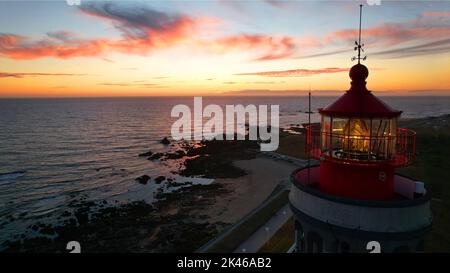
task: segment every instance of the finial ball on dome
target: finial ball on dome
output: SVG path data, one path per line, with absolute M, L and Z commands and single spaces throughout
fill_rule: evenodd
M 349 75 L 352 80 L 353 81 L 364 80 L 368 77 L 369 73 L 369 71 L 367 67 L 359 63 L 350 68 Z

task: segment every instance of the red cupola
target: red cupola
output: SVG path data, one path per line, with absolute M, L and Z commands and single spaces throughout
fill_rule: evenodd
M 332 104 L 323 109 L 319 109 L 320 113 L 327 116 L 344 117 L 350 117 L 354 116 L 368 118 L 378 117 L 391 118 L 398 117 L 402 112 L 395 110 L 373 95 L 366 87 L 366 81 L 365 81 L 369 74 L 368 68 L 361 64 L 355 64 L 350 70 L 349 75 L 351 79 L 351 88 L 342 96 Z
M 394 175 L 395 167 L 407 165 L 411 162 L 415 155 L 415 133 L 405 129 L 397 129 L 397 120 L 401 112 L 392 108 L 373 95 L 366 87 L 366 82 L 369 72 L 366 66 L 359 63 L 350 68 L 351 87 L 348 91 L 329 106 L 319 109 L 321 116 L 321 124 L 314 125 L 307 127 L 307 141 L 306 145 L 307 151 L 310 155 L 320 160 L 320 173 L 319 188 L 326 193 L 358 199 L 380 200 L 394 198 Z

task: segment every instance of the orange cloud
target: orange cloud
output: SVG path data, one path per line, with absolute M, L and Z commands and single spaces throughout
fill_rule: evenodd
M 32 59 L 46 57 L 51 57 L 65 59 L 75 57 L 101 56 L 109 51 L 143 55 L 149 53 L 152 49 L 167 48 L 182 40 L 190 38 L 196 27 L 201 22 L 212 22 L 203 18 L 195 19 L 182 15 L 171 15 L 145 8 L 126 9 L 121 6 L 111 2 L 89 2 L 79 8 L 85 14 L 107 20 L 113 23 L 122 34 L 122 38 L 116 39 L 101 38 L 97 39 L 80 39 L 68 32 L 53 32 L 47 33 L 47 38 L 35 41 L 27 37 L 7 34 L 0 34 L 0 56 L 16 59 Z
M 110 46 L 110 42 L 107 40 L 94 40 L 80 41 L 75 44 L 61 44 L 43 40 L 29 43 L 23 43 L 22 40 L 15 40 L 10 42 L 7 46 L 0 45 L 0 56 L 7 57 L 13 59 L 33 59 L 45 57 L 52 57 L 64 59 L 74 57 L 98 56 L 106 49 Z M 0 39 L 5 38 L 0 35 Z
M 234 75 L 247 76 L 254 76 L 277 77 L 295 77 L 310 76 L 320 74 L 324 74 L 344 72 L 348 72 L 348 68 L 325 68 L 321 69 L 295 69 L 291 70 L 273 71 L 254 72 L 248 73 L 239 73 Z

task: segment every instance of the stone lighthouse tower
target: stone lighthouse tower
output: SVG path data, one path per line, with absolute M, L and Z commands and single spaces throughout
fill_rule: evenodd
M 368 252 L 372 251 L 391 252 L 420 252 L 424 250 L 424 236 L 430 228 L 432 219 L 429 203 L 430 198 L 421 181 L 395 173 L 396 168 L 407 166 L 414 161 L 416 148 L 415 143 L 416 133 L 405 128 L 397 128 L 397 122 L 402 112 L 393 109 L 372 94 L 365 86 L 370 71 L 360 63 L 362 46 L 361 41 L 361 22 L 359 40 L 356 45 L 358 63 L 350 69 L 351 86 L 349 90 L 329 106 L 319 109 L 322 123 L 309 125 L 306 129 L 306 152 L 312 157 L 319 160 L 320 164 L 299 169 L 293 172 L 291 176 L 292 187 L 289 198 L 291 208 L 295 216 L 296 246 L 297 252 Z

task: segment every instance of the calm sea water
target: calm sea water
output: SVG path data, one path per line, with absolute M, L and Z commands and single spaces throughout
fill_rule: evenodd
M 8 99 L 0 100 L 0 243 L 24 231 L 26 226 L 37 221 L 54 221 L 54 217 L 71 208 L 74 201 L 85 200 L 82 202 L 105 200 L 111 203 L 138 200 L 152 201 L 153 195 L 159 185 L 152 183 L 142 185 L 133 180 L 144 173 L 152 176 L 163 175 L 176 178 L 180 182 L 188 180 L 170 173 L 177 167 L 164 162 L 146 160 L 136 155 L 148 150 L 164 152 L 175 148 L 158 143 L 165 136 L 170 136 L 170 126 L 177 119 L 169 117 L 173 105 L 181 104 L 193 105 L 193 97 L 172 98 L 111 98 L 67 99 Z M 232 104 L 280 105 L 280 122 L 282 127 L 307 121 L 307 114 L 298 111 L 307 111 L 308 100 L 304 97 L 213 97 L 202 100 L 204 105 L 212 103 L 221 105 Z M 416 117 L 435 116 L 450 113 L 450 97 L 387 97 L 382 98 L 393 107 L 404 111 L 403 117 Z M 335 97 L 312 97 L 312 108 L 324 107 L 335 99 Z M 312 114 L 313 121 L 318 121 L 318 114 Z M 211 181 L 199 179 L 198 183 L 207 183 Z

